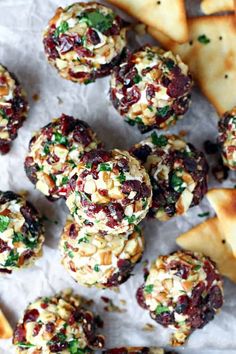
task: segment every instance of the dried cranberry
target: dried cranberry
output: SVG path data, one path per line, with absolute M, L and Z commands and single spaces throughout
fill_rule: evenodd
M 55 353 L 60 352 L 68 348 L 68 343 L 64 342 L 62 343 L 58 342 L 60 343 L 56 343 L 51 345 L 50 346 L 49 348 L 52 353 Z
M 73 239 L 77 239 L 75 238 L 79 235 L 78 234 L 75 224 L 71 224 L 69 231 L 69 237 Z
M 124 210 L 122 206 L 118 203 L 110 203 L 107 207 L 106 211 L 107 215 L 113 218 L 114 218 L 119 221 L 123 221 L 122 220 L 124 216 Z
M 39 311 L 37 309 L 34 309 L 26 311 L 25 315 L 24 316 L 23 322 L 34 322 L 38 319 L 39 315 Z
M 210 293 L 208 297 L 208 302 L 211 307 L 215 309 L 218 309 L 222 307 L 223 303 L 223 297 L 221 289 L 216 285 L 211 288 Z
M 40 331 L 42 327 L 42 324 L 38 323 L 36 323 L 33 330 L 33 336 L 37 336 Z
M 7 143 L 4 142 L 3 144 L 0 140 L 0 151 L 2 155 L 3 153 L 3 155 L 8 153 L 10 150 L 10 145 L 11 144 Z
M 159 323 L 163 326 L 166 327 L 170 326 L 170 325 L 175 323 L 174 314 L 169 312 L 165 312 L 161 314 L 158 315 L 157 316 L 155 312 L 153 313 L 151 313 L 151 317 L 153 318 Z
M 98 35 L 97 31 L 91 28 L 89 28 L 87 32 L 87 37 L 88 41 L 94 45 L 95 45 L 99 44 L 101 40 L 100 39 L 99 35 Z
M 179 75 L 174 76 L 167 88 L 167 93 L 170 97 L 177 98 L 184 95 L 190 88 L 191 82 L 190 78 L 182 74 L 177 74 Z
M 108 162 L 112 157 L 110 152 L 106 151 L 101 149 L 102 150 L 93 150 L 84 154 L 83 158 L 82 156 L 82 161 L 85 163 L 100 164 L 98 163 Z
M 72 132 L 75 126 L 75 121 L 73 117 L 63 114 L 62 115 L 60 118 L 61 128 L 62 134 L 66 136 L 71 132 Z
M 133 88 L 126 92 L 126 94 L 123 98 L 122 96 L 121 103 L 122 105 L 128 108 L 138 102 L 141 97 L 141 93 L 138 87 L 136 86 L 133 87 Z
M 12 249 L 8 246 L 7 242 L 3 241 L 0 237 L 0 253 L 2 253 L 6 251 L 10 251 Z
M 77 142 L 81 143 L 82 144 L 86 147 L 90 144 L 92 140 L 88 132 L 88 127 L 86 127 L 82 124 L 77 124 L 74 130 L 73 135 L 73 139 Z
M 58 51 L 59 50 L 61 54 L 63 54 L 69 51 L 73 48 L 74 44 L 74 37 L 66 35 L 61 35 L 59 39 L 59 47 Z
M 24 342 L 26 339 L 26 331 L 24 325 L 25 324 L 21 324 L 17 326 L 15 331 L 14 334 L 14 343 L 16 344 L 18 342 Z
M 188 266 L 180 262 L 176 261 L 171 261 L 171 262 L 168 266 L 168 268 L 174 271 L 176 271 L 175 274 L 183 279 L 187 279 L 190 270 Z
M 201 301 L 201 299 L 202 295 L 206 288 L 205 289 L 205 285 L 204 282 L 201 282 L 195 286 L 192 291 L 191 306 L 195 306 L 194 307 L 198 306 L 198 305 Z
M 46 327 L 46 331 L 49 333 L 53 333 L 55 329 L 55 324 L 51 322 L 48 322 L 45 327 Z
M 48 54 L 49 58 L 54 60 L 59 57 L 59 55 L 56 47 L 57 45 L 57 44 L 51 36 L 50 36 L 43 38 L 44 49 L 45 47 L 45 52 Z
M 135 147 L 131 149 L 131 153 L 139 160 L 143 163 L 145 163 L 148 157 L 152 151 L 152 150 L 148 145 L 144 145 L 137 148 Z
M 140 307 L 145 308 L 143 309 L 147 309 L 147 306 L 145 302 L 144 291 L 144 285 L 143 285 L 139 287 L 136 293 L 136 299 Z
M 183 295 L 179 297 L 175 308 L 175 311 L 180 314 L 185 314 L 187 309 L 189 305 L 189 300 L 188 296 L 184 295 Z

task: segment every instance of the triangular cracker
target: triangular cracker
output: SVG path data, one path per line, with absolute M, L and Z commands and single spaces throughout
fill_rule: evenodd
M 234 0 L 202 0 L 201 4 L 201 8 L 204 14 L 208 14 L 207 15 L 219 12 L 226 11 L 233 11 L 234 9 Z
M 215 211 L 217 215 L 222 232 L 223 232 L 228 243 L 231 247 L 234 255 L 236 257 L 236 189 L 213 189 L 207 192 L 207 197 Z
M 107 0 L 111 3 L 115 5 L 121 9 L 145 24 L 153 27 L 162 32 L 172 39 L 179 43 L 185 43 L 188 39 L 188 30 L 186 16 L 186 12 L 184 0 L 163 0 L 159 1 L 155 0 Z
M 1 310 L 0 311 L 0 338 L 3 339 L 8 339 L 12 337 L 13 333 L 12 329 L 9 323 Z
M 193 76 L 199 85 L 204 94 L 215 107 L 217 111 L 220 115 L 226 111 L 232 109 L 236 104 L 236 31 L 235 18 L 234 14 L 222 16 L 206 16 L 189 19 L 190 40 L 188 43 L 180 45 L 172 41 L 167 37 L 153 28 L 149 28 L 149 33 L 155 37 L 164 47 L 171 50 L 175 53 L 180 55 L 183 60 L 188 65 Z
M 209 219 L 201 224 L 198 225 L 192 229 L 185 233 L 179 236 L 176 241 L 179 246 L 184 249 L 192 251 L 200 252 L 209 257 L 215 262 L 221 274 L 227 277 L 236 283 L 236 259 L 233 255 L 231 249 L 224 240 L 224 236 L 221 230 L 219 222 L 217 218 Z

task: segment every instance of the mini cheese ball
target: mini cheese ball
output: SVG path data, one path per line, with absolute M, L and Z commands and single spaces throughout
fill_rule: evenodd
M 102 288 L 118 286 L 123 283 L 129 278 L 136 263 L 141 259 L 144 248 L 144 239 L 140 228 L 136 227 L 134 232 L 130 235 L 124 234 L 110 235 L 104 235 L 102 232 L 94 234 L 87 233 L 87 228 L 81 227 L 75 223 L 71 216 L 67 220 L 60 242 L 60 246 L 62 257 L 62 263 L 71 276 L 80 284 L 84 286 L 94 286 Z
M 25 170 L 28 177 L 35 186 L 39 190 L 52 201 L 65 196 L 68 188 L 69 174 L 78 163 L 84 153 L 93 149 L 103 146 L 96 135 L 86 122 L 64 114 L 59 118 L 55 119 L 50 123 L 35 133 L 29 144 L 29 151 L 25 160 Z
M 11 145 L 12 141 L 17 138 L 18 129 L 21 127 L 27 116 L 28 110 L 29 109 L 27 100 L 26 95 L 24 91 L 20 85 L 16 77 L 11 73 L 5 67 L 0 64 L 0 153 L 5 154 L 9 152 Z
M 219 122 L 219 130 L 218 141 L 220 146 L 223 162 L 225 166 L 232 170 L 236 170 L 236 107 L 235 107 L 230 111 L 225 113 Z
M 186 251 L 179 251 L 165 256 L 159 256 L 155 262 L 151 266 L 149 273 L 143 286 L 138 289 L 137 294 L 137 299 L 140 305 L 149 311 L 152 318 L 158 323 L 165 327 L 175 328 L 176 330 L 172 338 L 171 344 L 174 346 L 183 345 L 188 337 L 195 329 L 202 328 L 210 321 L 214 319 L 215 316 L 219 311 L 223 304 L 223 284 L 222 279 L 214 263 L 207 257 L 199 253 L 194 253 Z
M 84 308 L 82 300 L 79 296 L 67 291 L 65 291 L 57 295 L 50 297 L 43 297 L 39 298 L 28 306 L 25 311 L 23 317 L 18 323 L 14 332 L 13 339 L 13 343 L 15 346 L 16 353 L 23 354 L 33 354 L 40 353 L 45 354 L 58 353 L 62 354 L 77 353 L 91 353 L 93 349 L 102 349 L 104 345 L 104 337 L 96 334 L 96 323 L 93 313 Z
M 115 68 L 112 74 L 110 93 L 111 100 L 114 106 L 130 125 L 137 125 L 141 132 L 146 132 L 155 128 L 160 129 L 165 129 L 173 124 L 185 114 L 189 107 L 193 82 L 187 66 L 181 60 L 179 56 L 175 56 L 171 51 L 166 52 L 159 48 L 146 45 L 129 56 L 128 59 Z
M 149 176 L 138 160 L 131 156 L 128 152 L 115 149 L 110 151 L 100 150 L 94 150 L 87 153 L 83 156 L 80 163 L 71 174 L 70 185 L 66 202 L 69 209 L 76 222 L 82 226 L 86 226 L 90 232 L 100 232 L 112 234 L 132 232 L 135 226 L 146 216 L 151 202 L 152 192 Z
M 108 75 L 114 66 L 118 64 L 123 56 L 125 56 L 127 42 L 126 40 L 127 24 L 109 8 L 99 3 L 94 2 L 84 3 L 77 2 L 65 8 L 58 7 L 55 15 L 49 22 L 49 24 L 44 33 L 43 41 L 46 55 L 50 64 L 52 64 L 63 78 L 76 82 L 88 84 L 98 78 Z
M 133 146 L 130 151 L 133 155 L 143 163 L 150 176 L 153 190 L 152 204 L 149 213 L 150 216 L 156 218 L 161 221 L 167 221 L 172 217 L 186 213 L 189 208 L 198 205 L 207 191 L 207 183 L 208 165 L 204 154 L 196 149 L 192 144 L 186 142 L 177 135 L 157 135 L 154 131 L 150 137 Z
M 25 267 L 31 266 L 42 254 L 42 245 L 44 241 L 44 230 L 40 216 L 32 204 L 16 193 L 10 191 L 4 192 L 0 191 L 0 273 L 10 273 L 14 270 Z

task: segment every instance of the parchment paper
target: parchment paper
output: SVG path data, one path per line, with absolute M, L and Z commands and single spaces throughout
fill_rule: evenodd
M 33 268 L 17 272 L 0 278 L 0 304 L 13 326 L 29 302 L 42 295 L 49 295 L 71 286 L 75 291 L 95 300 L 95 309 L 105 321 L 104 333 L 107 337 L 107 347 L 128 345 L 167 346 L 169 331 L 163 328 L 150 319 L 148 312 L 140 309 L 135 300 L 135 290 L 143 282 L 142 263 L 136 266 L 133 277 L 125 284 L 120 287 L 120 293 L 108 290 L 86 289 L 76 284 L 60 264 L 60 257 L 57 247 L 60 234 L 68 211 L 63 201 L 49 203 L 41 193 L 35 190 L 27 178 L 23 168 L 23 161 L 32 132 L 46 124 L 54 117 L 58 117 L 63 112 L 88 121 L 106 143 L 107 148 L 127 148 L 142 139 L 142 135 L 137 130 L 123 122 L 110 103 L 108 95 L 109 78 L 101 79 L 95 83 L 87 86 L 82 86 L 63 80 L 47 62 L 44 55 L 42 43 L 42 31 L 58 6 L 65 6 L 72 2 L 65 0 L 0 0 L 0 61 L 19 77 L 28 94 L 31 107 L 29 117 L 16 140 L 10 153 L 5 156 L 0 156 L 0 189 L 17 191 L 26 190 L 30 193 L 28 197 L 51 222 L 46 222 L 46 239 L 43 256 Z M 180 352 L 207 353 L 211 350 L 215 353 L 236 353 L 236 300 L 235 296 L 236 286 L 225 280 L 225 304 L 221 313 L 209 324 L 204 329 L 196 331 L 191 337 L 185 348 L 179 350 Z M 148 220 L 144 222 L 146 241 L 146 249 L 143 259 L 153 260 L 159 255 L 176 250 L 175 237 L 203 220 L 197 216 L 200 212 L 211 211 L 211 217 L 214 213 L 205 198 L 200 206 L 190 210 L 186 216 L 173 219 L 166 223 Z M 176 132 L 183 130 L 188 131 L 187 139 L 201 149 L 204 141 L 208 139 L 214 140 L 216 136 L 217 115 L 205 98 L 195 88 L 191 108 L 184 119 L 171 131 Z M 105 305 L 100 296 L 106 296 L 113 299 L 115 304 L 124 309 L 125 313 L 109 313 L 103 310 Z M 10 341 L 2 341 L 0 343 L 0 354 L 15 353 Z M 130 41 L 132 47 L 137 47 L 142 43 L 150 41 L 150 38 L 141 38 L 133 33 Z M 146 323 L 150 323 L 156 327 L 152 333 L 141 330 Z M 188 3 L 192 15 L 194 12 L 196 0 Z M 211 187 L 219 185 L 211 175 L 210 180 Z M 33 94 L 38 94 L 40 99 L 36 102 L 32 99 Z M 234 183 L 229 180 L 223 184 L 232 187 Z M 120 304 L 123 299 L 127 301 L 126 305 Z M 213 157 L 208 160 L 213 165 Z

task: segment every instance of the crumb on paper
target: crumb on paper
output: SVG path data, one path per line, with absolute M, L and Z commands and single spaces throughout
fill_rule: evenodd
M 186 130 L 181 130 L 180 129 L 179 134 L 180 137 L 184 137 L 188 135 L 188 131 Z
M 155 330 L 156 328 L 153 324 L 147 323 L 143 326 L 142 330 L 145 331 L 151 332 Z
M 120 303 L 123 305 L 126 305 L 127 303 L 128 302 L 124 299 L 120 299 Z
M 127 311 L 127 309 L 121 308 L 113 303 L 113 300 L 107 297 L 103 296 L 101 296 L 101 300 L 105 303 L 107 304 L 104 308 L 105 311 L 110 312 L 123 313 Z
M 62 104 L 63 102 L 63 100 L 58 96 L 57 95 L 58 104 Z
M 39 94 L 35 93 L 32 95 L 32 99 L 36 102 L 40 100 L 40 98 Z

